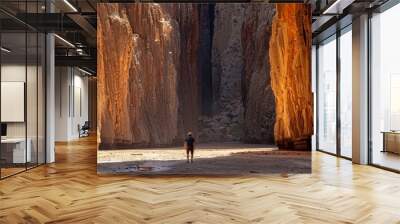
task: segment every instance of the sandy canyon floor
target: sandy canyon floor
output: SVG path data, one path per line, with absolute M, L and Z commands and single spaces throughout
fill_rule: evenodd
M 186 158 L 186 152 L 183 147 L 167 148 L 135 149 L 113 150 L 104 150 L 98 151 L 98 163 L 97 170 L 99 174 L 119 174 L 142 175 L 243 175 L 249 175 L 275 173 L 285 174 L 292 173 L 311 173 L 311 152 L 278 150 L 275 146 L 234 143 L 219 143 L 217 144 L 201 144 L 196 147 L 194 159 L 194 163 L 187 163 Z

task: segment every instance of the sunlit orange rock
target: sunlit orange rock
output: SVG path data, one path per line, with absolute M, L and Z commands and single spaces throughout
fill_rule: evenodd
M 100 148 L 169 145 L 181 139 L 185 131 L 197 129 L 198 94 L 197 83 L 198 12 L 196 5 L 164 4 L 98 4 L 98 73 L 99 99 L 98 104 Z
M 311 11 L 308 5 L 304 4 L 276 4 L 276 14 L 272 26 L 272 33 L 270 43 L 269 56 L 271 68 L 271 84 L 275 97 L 275 104 L 276 108 L 274 137 L 276 142 L 280 148 L 289 148 L 310 149 L 310 143 L 313 130 L 313 110 L 311 82 L 311 24 Z

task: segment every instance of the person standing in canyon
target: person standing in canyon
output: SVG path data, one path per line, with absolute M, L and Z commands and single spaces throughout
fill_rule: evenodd
M 187 137 L 185 139 L 184 145 L 186 149 L 187 159 L 187 163 L 189 163 L 189 153 L 191 157 L 191 163 L 193 163 L 194 149 L 194 145 L 195 139 L 192 135 L 192 132 L 188 132 L 187 135 Z

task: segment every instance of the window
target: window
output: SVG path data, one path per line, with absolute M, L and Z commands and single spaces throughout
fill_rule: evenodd
M 318 122 L 318 149 L 332 153 L 336 153 L 337 134 L 336 113 L 336 79 L 337 75 L 336 68 L 336 36 L 334 36 L 323 43 L 319 45 L 318 52 Z
M 397 5 L 381 13 L 375 14 L 371 19 L 371 78 L 370 117 L 371 123 L 370 128 L 371 142 L 372 140 L 371 159 L 373 164 L 387 167 L 393 169 L 400 170 L 400 100 L 400 67 L 399 58 L 400 46 L 399 42 L 400 38 L 400 32 L 397 27 L 400 20 L 400 5 Z
M 345 157 L 352 158 L 352 38 L 351 25 L 349 27 L 343 30 L 340 39 L 340 154 Z

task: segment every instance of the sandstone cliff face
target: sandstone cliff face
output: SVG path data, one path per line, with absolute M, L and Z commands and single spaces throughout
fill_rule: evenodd
M 193 131 L 200 142 L 243 141 L 253 143 L 277 143 L 283 147 L 292 147 L 298 139 L 308 139 L 312 134 L 312 103 L 310 70 L 311 28 L 311 15 L 307 6 L 300 4 L 191 4 L 161 4 L 98 4 L 98 109 L 100 149 L 165 146 L 181 144 L 185 134 L 189 130 Z
M 133 138 L 130 128 L 130 112 L 127 106 L 129 100 L 129 71 L 133 53 L 134 43 L 133 32 L 126 14 L 119 5 L 100 5 L 98 10 L 103 12 L 99 13 L 98 22 L 98 58 L 98 115 L 99 123 L 98 128 L 101 141 L 112 142 L 119 142 L 128 141 Z M 119 37 L 117 42 L 115 37 Z
M 271 84 L 276 100 L 276 117 L 274 137 L 277 144 L 283 148 L 308 148 L 309 146 L 303 144 L 299 146 L 295 146 L 299 140 L 304 139 L 309 143 L 313 130 L 313 121 L 311 81 L 311 14 L 310 9 L 307 5 L 301 4 L 276 4 L 276 15 L 273 23 L 271 40 L 269 44 L 270 48 L 269 52 L 271 68 Z
M 244 141 L 255 143 L 274 143 L 274 139 L 275 107 L 275 97 L 271 87 L 269 48 L 269 44 L 272 31 L 272 25 L 276 7 L 272 4 L 249 4 L 245 11 L 245 17 L 241 35 L 242 39 L 244 64 L 242 76 L 242 92 L 244 108 L 244 121 L 243 126 L 244 132 Z
M 212 53 L 212 84 L 213 106 L 211 115 L 201 117 L 201 123 L 200 136 L 202 141 L 244 141 L 254 143 L 274 143 L 275 99 L 270 85 L 269 44 L 275 9 L 274 4 L 247 4 L 216 4 L 215 8 Z
M 178 110 L 178 127 L 177 134 L 174 141 L 176 143 L 182 144 L 184 136 L 188 131 L 192 131 L 197 138 L 198 130 L 198 122 L 200 101 L 199 90 L 199 67 L 198 63 L 199 41 L 199 32 L 200 34 L 199 25 L 199 8 L 197 4 L 164 4 L 167 6 L 173 8 L 173 14 L 179 25 L 179 34 L 180 48 L 178 78 L 177 92 L 179 101 Z
M 101 145 L 117 147 L 168 145 L 172 144 L 186 131 L 190 129 L 196 131 L 198 106 L 197 97 L 197 68 L 198 24 L 197 7 L 193 5 L 165 4 L 98 4 L 98 53 L 99 117 L 100 121 L 99 130 Z
M 240 32 L 243 23 L 245 6 L 244 4 L 229 4 L 217 3 L 215 6 L 213 28 L 211 56 L 212 72 L 212 90 L 212 96 L 211 113 L 200 118 L 200 141 L 210 141 L 214 142 L 223 141 L 240 141 L 243 135 L 241 126 L 243 122 L 243 109 L 241 91 L 241 75 L 243 67 L 243 57 Z

